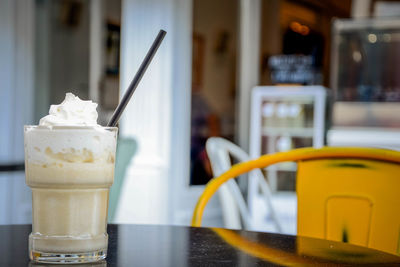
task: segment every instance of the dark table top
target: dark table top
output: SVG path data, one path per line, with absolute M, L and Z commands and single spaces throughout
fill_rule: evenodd
M 144 266 L 148 267 L 155 266 L 270 266 L 301 265 L 305 266 L 314 265 L 329 266 L 363 264 L 373 265 L 400 266 L 400 257 L 370 249 L 337 242 L 304 237 L 244 231 L 237 231 L 214 228 L 197 228 L 174 226 L 138 225 L 108 225 L 109 241 L 108 255 L 105 261 L 95 264 L 88 264 L 80 266 Z M 28 256 L 28 236 L 31 231 L 31 225 L 7 225 L 0 227 L 0 266 L 51 266 L 40 264 L 30 263 Z

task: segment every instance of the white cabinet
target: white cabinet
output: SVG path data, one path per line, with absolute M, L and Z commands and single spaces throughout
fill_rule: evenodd
M 289 150 L 301 147 L 322 147 L 324 144 L 326 91 L 324 87 L 320 86 L 260 86 L 254 88 L 252 92 L 250 140 L 250 155 L 254 158 L 267 154 Z M 294 181 L 284 181 L 295 175 L 296 167 L 295 163 L 283 163 L 268 168 L 266 172 L 272 191 L 293 189 Z M 278 181 L 278 177 L 282 177 L 282 181 Z M 291 175 L 286 173 L 291 171 Z
M 285 151 L 302 147 L 320 147 L 324 146 L 326 94 L 326 89 L 321 86 L 258 86 L 253 89 L 252 94 L 250 125 L 250 154 L 252 158 L 257 158 L 262 155 Z M 296 163 L 286 162 L 267 167 L 264 172 L 273 193 L 272 199 L 285 233 L 295 234 L 296 228 L 296 198 L 295 191 Z M 267 210 L 259 203 L 264 203 L 263 198 L 259 191 L 255 180 L 251 177 L 248 187 L 248 199 L 252 216 L 260 218 L 259 222 L 255 222 L 262 227 L 267 224 Z M 260 211 L 266 212 L 260 215 Z

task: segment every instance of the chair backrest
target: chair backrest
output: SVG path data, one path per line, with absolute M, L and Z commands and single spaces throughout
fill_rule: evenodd
M 324 147 L 319 149 L 305 148 L 263 156 L 258 159 L 236 165 L 218 177 L 213 179 L 208 183 L 202 196 L 200 197 L 193 215 L 192 226 L 200 226 L 203 210 L 210 196 L 216 191 L 219 186 L 230 179 L 257 168 L 263 168 L 276 163 L 288 161 L 295 161 L 298 165 L 297 182 L 298 216 L 298 235 L 309 236 L 362 245 L 394 254 L 400 254 L 400 198 L 397 192 L 400 185 L 400 179 L 398 175 L 400 171 L 400 152 L 382 149 L 362 148 Z
M 300 235 L 350 243 L 363 246 L 374 248 L 391 253 L 400 255 L 400 165 L 397 163 L 366 159 L 340 158 L 342 159 L 318 159 L 298 162 L 297 183 L 298 209 L 298 234 Z
M 219 193 L 225 227 L 227 228 L 238 229 L 243 228 L 249 230 L 254 230 L 253 225 L 249 209 L 238 185 L 235 181 L 231 180 L 220 188 Z M 231 156 L 240 162 L 250 161 L 250 158 L 247 153 L 238 146 L 231 142 L 221 137 L 212 137 L 207 140 L 206 145 L 207 154 L 210 160 L 214 176 L 218 176 L 230 169 L 232 167 Z M 272 218 L 277 231 L 281 233 L 281 228 L 272 205 L 270 189 L 261 171 L 258 168 L 249 174 L 256 178 L 264 196 L 266 204 L 269 209 Z

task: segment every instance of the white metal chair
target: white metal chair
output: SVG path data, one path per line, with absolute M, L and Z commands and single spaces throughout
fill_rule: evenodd
M 247 204 L 237 183 L 233 180 L 230 180 L 220 187 L 219 192 L 220 199 L 225 227 L 233 229 L 239 229 L 243 228 L 247 230 L 255 230 Z M 230 169 L 232 165 L 230 156 L 241 162 L 251 160 L 247 153 L 238 146 L 223 138 L 217 137 L 210 137 L 206 143 L 206 150 L 211 163 L 212 170 L 215 177 L 220 175 Z M 266 207 L 268 208 L 275 227 L 277 232 L 282 232 L 282 228 L 278 220 L 271 201 L 271 193 L 270 188 L 261 171 L 258 169 L 251 172 L 249 175 L 253 175 L 256 179 L 259 187 L 265 198 Z

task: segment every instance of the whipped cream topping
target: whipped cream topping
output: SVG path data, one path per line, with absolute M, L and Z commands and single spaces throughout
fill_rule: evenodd
M 103 164 L 112 162 L 109 155 L 113 156 L 115 154 L 116 142 L 116 132 L 105 130 L 99 127 L 65 128 L 40 127 L 30 126 L 26 126 L 25 131 L 25 157 L 28 162 L 38 164 L 67 163 L 80 163 Z
M 85 101 L 76 96 L 71 93 L 67 93 L 65 99 L 61 104 L 57 105 L 51 105 L 49 110 L 49 114 L 41 119 L 40 118 L 39 126 L 101 126 L 97 124 L 98 114 L 96 110 L 97 106 L 97 103 L 93 103 L 91 100 Z

